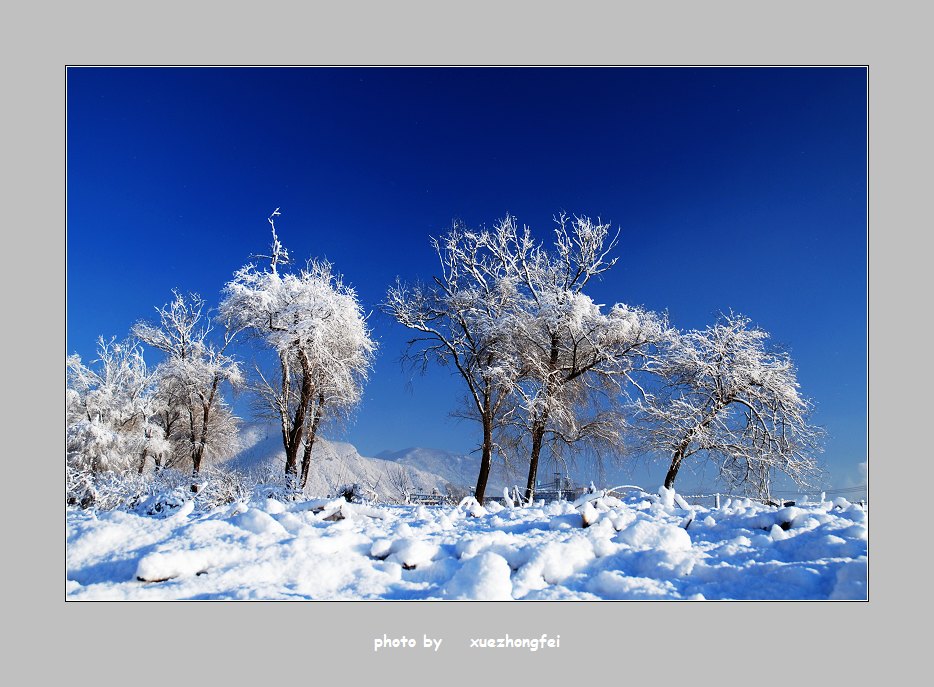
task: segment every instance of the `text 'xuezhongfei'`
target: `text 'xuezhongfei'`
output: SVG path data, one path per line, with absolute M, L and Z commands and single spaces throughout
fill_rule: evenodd
M 507 633 L 504 637 L 492 638 L 470 638 L 469 648 L 516 648 L 527 649 L 534 652 L 541 648 L 560 648 L 560 635 L 556 635 L 552 638 L 547 633 L 535 638 L 525 637 L 512 637 Z

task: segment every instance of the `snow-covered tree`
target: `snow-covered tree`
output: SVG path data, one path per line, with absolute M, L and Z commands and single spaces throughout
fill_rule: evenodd
M 434 277 L 432 284 L 406 284 L 399 281 L 388 290 L 384 310 L 401 324 L 418 334 L 408 342 L 407 358 L 424 371 L 431 362 L 443 366 L 452 365 L 466 386 L 468 416 L 478 420 L 482 426 L 481 461 L 475 492 L 476 499 L 482 504 L 491 467 L 494 448 L 494 435 L 518 376 L 515 360 L 509 349 L 509 332 L 513 325 L 508 321 L 514 311 L 512 305 L 516 296 L 513 270 L 491 251 L 489 232 L 470 231 L 456 223 L 444 236 L 430 239 L 440 261 L 440 276 Z
M 66 358 L 66 460 L 71 470 L 93 474 L 109 471 L 123 473 L 135 468 L 141 455 L 163 449 L 151 420 L 154 407 L 154 376 L 147 368 L 140 345 L 132 340 L 117 342 L 114 338 L 108 341 L 99 337 L 97 357 L 87 366 L 76 353 Z
M 321 423 L 326 419 L 345 418 L 362 398 L 362 390 L 371 369 L 377 345 L 373 340 L 356 293 L 326 261 L 309 260 L 304 268 L 296 272 L 280 272 L 278 268 L 288 264 L 287 253 L 278 240 L 273 219 L 279 210 L 268 219 L 273 231 L 273 248 L 268 269 L 251 263 L 238 270 L 226 285 L 220 311 L 223 318 L 238 327 L 248 329 L 278 355 L 278 369 L 275 377 L 259 373 L 259 380 L 255 387 L 266 405 L 279 419 L 286 456 L 285 473 L 291 487 L 305 489 L 312 451 Z M 299 450 L 303 450 L 300 479 L 298 475 Z
M 513 216 L 500 221 L 489 235 L 493 251 L 506 266 L 515 290 L 512 342 L 522 377 L 514 389 L 516 401 L 508 423 L 520 430 L 529 448 L 529 468 L 525 499 L 533 498 L 541 452 L 546 438 L 556 453 L 563 447 L 585 443 L 597 450 L 619 450 L 625 424 L 617 401 L 631 372 L 648 350 L 666 338 L 669 329 L 664 317 L 643 309 L 616 303 L 607 312 L 582 291 L 591 279 L 611 269 L 618 259 L 608 257 L 616 244 L 616 237 L 610 238 L 610 225 L 587 217 L 570 217 L 563 213 L 556 217 L 555 243 L 550 250 L 534 243 L 527 227 L 520 231 Z
M 409 504 L 412 496 L 415 492 L 414 486 L 410 477 L 408 469 L 403 465 L 398 464 L 389 468 L 387 474 L 389 485 L 392 489 L 396 498 L 400 503 Z
M 162 438 L 176 448 L 176 461 L 181 448 L 190 459 L 193 477 L 199 476 L 205 456 L 220 457 L 231 454 L 236 448 L 238 437 L 238 422 L 222 395 L 221 388 L 224 382 L 236 388 L 242 384 L 243 378 L 239 363 L 226 352 L 241 329 L 230 320 L 222 321 L 223 329 L 216 344 L 212 341 L 214 328 L 205 311 L 205 300 L 195 293 L 187 297 L 174 290 L 172 301 L 157 309 L 158 322 L 138 322 L 133 328 L 133 334 L 141 341 L 163 352 L 166 357 L 156 370 L 159 386 L 157 398 L 161 403 L 153 418 L 161 427 Z M 162 463 L 162 456 L 154 456 L 158 468 Z
M 786 352 L 768 342 L 769 333 L 750 325 L 749 318 L 730 313 L 703 330 L 686 332 L 672 338 L 653 368 L 661 382 L 635 404 L 637 424 L 649 448 L 670 456 L 670 465 L 664 485 L 671 489 L 684 460 L 703 456 L 713 461 L 727 485 L 766 497 L 769 493 L 771 480 L 778 471 L 804 487 L 818 472 L 816 456 L 821 449 L 822 430 L 810 423 L 812 403 L 801 395 L 794 365 Z
M 409 341 L 409 358 L 426 363 L 453 364 L 469 389 L 466 417 L 479 420 L 484 430 L 481 465 L 476 494 L 482 500 L 494 444 L 505 454 L 526 450 L 530 460 L 526 496 L 533 496 L 540 456 L 546 439 L 557 452 L 560 446 L 587 443 L 594 448 L 619 447 L 624 421 L 616 402 L 632 368 L 647 349 L 663 339 L 668 328 L 663 316 L 617 303 L 606 312 L 582 291 L 590 280 L 616 264 L 608 255 L 617 241 L 609 238 L 609 224 L 561 214 L 557 218 L 556 238 L 550 251 L 535 240 L 526 226 L 520 230 L 514 217 L 508 216 L 489 229 L 470 231 L 456 225 L 447 235 L 433 242 L 443 270 L 431 286 L 398 284 L 389 291 L 386 310 L 402 324 L 425 335 Z

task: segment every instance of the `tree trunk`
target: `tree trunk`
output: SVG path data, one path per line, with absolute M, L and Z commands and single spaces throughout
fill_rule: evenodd
M 676 451 L 669 469 L 666 475 L 664 486 L 669 489 L 673 488 L 674 482 L 683 460 L 685 447 L 679 447 Z
M 208 430 L 209 411 L 211 406 L 202 402 L 202 414 L 201 433 L 196 444 L 193 449 L 192 457 L 193 465 L 193 477 L 197 478 L 200 473 L 202 461 L 206 451 L 206 434 Z
M 289 411 L 288 409 L 291 391 L 291 384 L 290 371 L 285 353 L 280 353 L 280 363 L 281 379 L 280 396 L 278 406 L 280 421 L 280 428 L 283 445 L 288 456 L 288 448 L 290 444 L 290 438 L 291 432 Z
M 209 426 L 210 411 L 213 405 L 213 401 L 215 397 L 219 381 L 219 379 L 215 374 L 210 394 L 207 401 L 202 400 L 202 416 L 201 431 L 198 444 L 197 454 L 193 458 L 194 477 L 196 477 L 200 472 L 202 460 L 206 452 L 207 435 Z
M 301 488 L 304 492 L 307 483 L 308 475 L 311 459 L 312 449 L 315 441 L 318 428 L 323 413 L 324 399 L 324 395 L 319 393 L 311 427 L 305 442 L 305 446 L 301 469 Z
M 525 498 L 526 502 L 530 503 L 534 496 L 540 454 L 543 442 L 543 438 L 545 433 L 545 419 L 533 426 L 532 439 L 532 445 L 530 459 L 530 463 Z
M 193 476 L 197 476 L 200 469 L 200 456 L 198 456 L 198 446 L 197 437 L 195 429 L 195 418 L 194 409 L 190 398 L 187 406 L 189 421 L 189 436 L 188 434 L 190 452 L 193 468 Z
M 484 501 L 485 491 L 487 484 L 492 463 L 492 421 L 489 396 L 487 396 L 484 403 L 483 432 L 483 440 L 481 464 L 475 491 L 475 498 L 482 505 Z
M 195 493 L 199 492 L 200 486 L 196 481 L 199 477 L 204 450 L 204 445 L 199 442 L 195 448 L 192 457 L 193 466 L 192 479 L 190 490 Z
M 703 420 L 700 424 L 690 430 L 688 434 L 675 450 L 672 461 L 665 479 L 664 486 L 669 489 L 672 488 L 677 474 L 687 451 L 697 431 L 704 429 L 712 422 L 716 415 L 723 406 L 718 403 L 713 409 Z
M 545 408 L 540 417 L 534 422 L 532 430 L 532 444 L 528 477 L 525 497 L 527 502 L 531 502 L 534 495 L 539 459 L 549 414 L 548 409 L 550 400 L 553 396 L 558 357 L 558 336 L 551 336 L 548 370 L 548 375 L 543 386 L 543 391 L 545 398 Z
M 286 436 L 284 449 L 286 454 L 285 469 L 286 483 L 289 490 L 291 491 L 296 489 L 298 485 L 298 452 L 301 436 L 301 427 L 298 423 L 301 418 L 303 424 L 303 417 L 298 417 L 304 413 L 296 412 L 295 422 L 291 430 Z
M 200 472 L 204 451 L 204 445 L 199 442 L 195 447 L 192 457 L 193 469 L 192 477 L 197 478 Z
M 293 420 L 291 429 L 288 433 L 284 433 L 286 456 L 285 472 L 287 484 L 290 491 L 296 491 L 300 488 L 298 470 L 298 451 L 303 435 L 307 411 L 313 392 L 311 377 L 307 356 L 304 350 L 299 350 L 299 358 L 302 368 L 302 380 L 301 389 Z

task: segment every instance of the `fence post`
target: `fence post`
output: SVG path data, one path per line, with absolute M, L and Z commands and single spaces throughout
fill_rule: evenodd
M 716 492 L 715 497 L 715 509 L 719 510 L 720 508 L 720 494 Z

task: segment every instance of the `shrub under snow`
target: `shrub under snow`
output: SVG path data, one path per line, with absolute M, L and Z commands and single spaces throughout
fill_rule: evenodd
M 66 468 L 66 505 L 99 511 L 132 510 L 144 515 L 155 516 L 170 514 L 192 499 L 198 511 L 209 511 L 233 502 L 249 500 L 254 494 L 274 498 L 284 498 L 285 486 L 266 483 L 237 471 L 228 471 L 212 468 L 202 471 L 195 480 L 188 472 L 171 469 L 140 475 L 134 472 L 123 474 L 107 471 L 95 473 L 82 471 L 69 464 Z

